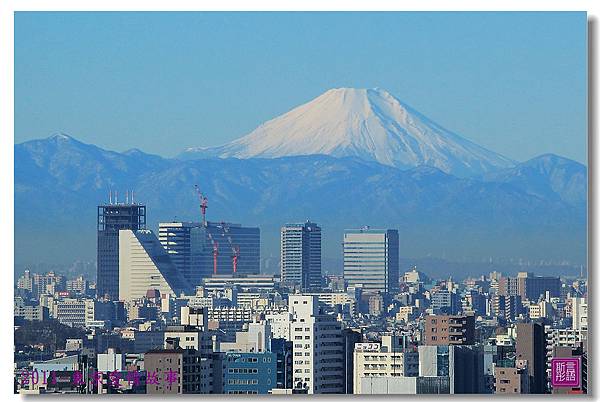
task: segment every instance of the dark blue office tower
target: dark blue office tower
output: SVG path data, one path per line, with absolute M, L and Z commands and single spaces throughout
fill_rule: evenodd
M 98 206 L 97 221 L 98 240 L 97 245 L 97 297 L 106 297 L 112 300 L 118 300 L 119 296 L 119 230 L 124 229 L 136 230 L 145 229 L 146 223 L 146 206 L 141 204 L 127 201 L 126 203 L 112 203 L 112 196 L 109 204 L 101 205 Z

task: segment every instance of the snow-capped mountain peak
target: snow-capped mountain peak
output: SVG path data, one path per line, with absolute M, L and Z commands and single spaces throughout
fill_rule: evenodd
M 422 165 L 436 167 L 443 171 L 460 176 L 478 175 L 501 168 L 512 166 L 515 162 L 503 156 L 479 146 L 438 125 L 382 89 L 335 88 L 327 91 L 313 100 L 263 124 L 247 135 L 223 146 L 211 148 L 195 148 L 184 151 L 183 157 L 205 156 L 232 157 L 244 159 L 253 157 L 270 158 L 299 155 L 325 154 L 337 157 L 353 156 L 401 168 L 409 168 Z

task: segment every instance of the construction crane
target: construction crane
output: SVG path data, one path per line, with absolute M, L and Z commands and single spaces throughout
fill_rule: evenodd
M 218 246 L 219 246 L 218 242 L 214 241 L 213 244 L 213 274 L 216 275 L 217 273 L 217 266 L 218 254 L 219 254 L 218 250 Z
M 199 185 L 195 185 L 196 192 L 198 196 L 200 204 L 201 213 L 203 226 L 205 227 L 207 226 L 206 215 L 206 210 L 208 206 L 207 204 L 208 202 L 208 198 L 202 194 L 198 186 Z
M 213 274 L 217 274 L 218 255 L 219 253 L 218 249 L 219 243 L 215 241 L 211 233 L 207 231 L 207 233 L 213 247 Z
M 232 242 L 230 237 L 228 237 L 230 245 L 232 248 L 232 255 L 233 271 L 234 275 L 237 271 L 237 267 L 239 256 L 240 250 L 239 246 L 233 246 Z
M 232 255 L 231 257 L 232 259 L 233 271 L 234 275 L 237 271 L 237 267 L 240 251 L 239 246 L 233 244 L 231 236 L 229 234 L 229 227 L 225 222 L 221 222 L 222 234 L 220 236 L 225 237 L 226 235 L 228 243 L 232 251 Z

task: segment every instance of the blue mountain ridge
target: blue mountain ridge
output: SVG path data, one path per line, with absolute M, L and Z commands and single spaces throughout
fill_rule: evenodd
M 555 155 L 544 155 L 479 178 L 459 178 L 432 167 L 422 166 L 406 170 L 352 157 L 337 158 L 324 155 L 315 155 L 260 159 L 213 158 L 189 160 L 169 159 L 135 150 L 119 153 L 83 143 L 67 135 L 61 134 L 44 139 L 34 140 L 15 145 L 15 260 L 26 262 L 35 259 L 56 259 L 95 258 L 96 205 L 107 201 L 109 189 L 119 191 L 119 201 L 125 201 L 125 191 L 135 191 L 135 200 L 147 204 L 149 227 L 155 230 L 158 222 L 172 219 L 199 220 L 199 210 L 194 185 L 198 184 L 209 199 L 208 219 L 261 226 L 264 257 L 278 254 L 278 229 L 284 223 L 310 219 L 321 224 L 324 230 L 324 257 L 339 257 L 342 229 L 360 227 L 364 225 L 399 228 L 401 235 L 401 254 L 409 256 L 434 255 L 458 258 L 480 258 L 486 256 L 511 256 L 535 259 L 565 259 L 584 264 L 586 256 L 586 232 L 587 168 L 580 163 Z

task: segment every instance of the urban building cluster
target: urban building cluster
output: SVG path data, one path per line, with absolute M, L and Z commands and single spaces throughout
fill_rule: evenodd
M 343 275 L 323 275 L 321 228 L 314 222 L 284 224 L 281 229 L 281 275 L 268 275 L 260 272 L 260 229 L 237 224 L 206 221 L 206 198 L 200 194 L 202 218 L 199 222 L 163 222 L 156 233 L 146 228 L 146 206 L 135 203 L 109 203 L 98 207 L 97 279 L 67 278 L 54 272 L 40 273 L 25 272 L 17 281 L 15 296 L 15 393 L 278 394 L 450 394 L 473 393 L 502 394 L 587 393 L 587 279 L 548 277 L 522 271 L 513 277 L 496 272 L 460 281 L 449 278 L 430 278 L 416 268 L 400 269 L 399 230 L 363 228 L 345 230 L 343 241 Z M 43 339 L 24 335 L 46 330 Z

